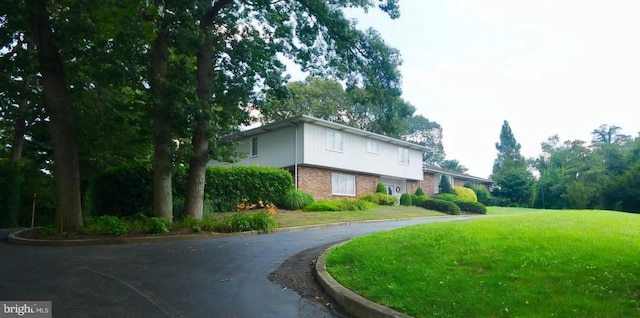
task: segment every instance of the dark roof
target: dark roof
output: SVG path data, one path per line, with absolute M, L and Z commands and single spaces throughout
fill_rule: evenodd
M 232 139 L 240 139 L 247 138 L 259 135 L 263 133 L 302 123 L 312 123 L 321 126 L 341 131 L 345 131 L 357 135 L 386 142 L 400 146 L 406 147 L 424 152 L 428 151 L 430 149 L 424 146 L 383 135 L 359 129 L 345 125 L 336 123 L 326 120 L 304 115 L 299 116 L 273 122 L 229 136 Z
M 455 178 L 473 181 L 488 183 L 493 183 L 493 180 L 474 176 L 446 169 L 433 165 L 423 164 L 423 172 L 431 172 L 440 173 L 444 174 L 449 175 Z

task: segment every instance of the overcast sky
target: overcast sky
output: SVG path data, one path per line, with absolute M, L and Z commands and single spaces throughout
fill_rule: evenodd
M 403 98 L 417 108 L 417 113 L 439 123 L 443 128 L 443 144 L 448 159 L 456 159 L 469 169 L 468 173 L 481 177 L 489 177 L 496 154 L 495 146 L 504 120 L 508 121 L 525 157 L 534 157 L 540 153 L 540 143 L 557 133 L 561 140 L 574 139 L 590 141 L 592 130 L 603 124 L 618 125 L 625 133 L 636 137 L 640 128 L 640 0 L 581 1 L 571 0 L 400 0 L 401 17 L 393 21 L 377 10 L 371 10 L 368 14 L 351 12 L 362 28 L 372 27 L 380 32 L 389 45 L 400 50 L 402 56 Z

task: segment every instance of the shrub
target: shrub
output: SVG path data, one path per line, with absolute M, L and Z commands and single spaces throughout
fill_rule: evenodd
M 486 214 L 487 210 L 485 205 L 481 203 L 477 202 L 469 201 L 459 200 L 454 202 L 460 209 L 462 211 L 471 213 Z
M 310 212 L 332 211 L 341 211 L 342 209 L 338 201 L 316 201 L 304 207 L 303 211 Z
M 435 199 L 448 201 L 452 201 L 460 200 L 454 194 L 446 193 L 440 193 L 442 194 L 438 194 L 433 197 Z
M 405 206 L 411 206 L 412 204 L 412 199 L 411 195 L 407 193 L 403 193 L 400 198 L 400 205 Z
M 459 215 L 461 212 L 460 208 L 454 203 L 455 202 L 431 198 L 433 199 L 427 199 L 424 204 L 423 207 L 427 209 L 438 211 L 453 215 Z
M 147 233 L 154 234 L 161 234 L 168 233 L 169 231 L 170 226 L 171 226 L 168 221 L 162 218 L 155 217 L 151 217 L 146 220 L 145 225 L 145 229 Z
M 415 192 L 415 193 L 416 196 L 420 196 L 425 195 L 425 194 L 421 188 L 422 187 L 418 187 Z
M 416 206 L 416 201 L 418 197 L 416 194 L 410 194 L 411 200 L 411 204 L 414 206 Z
M 131 216 L 135 215 L 140 212 L 148 216 L 153 216 L 153 172 L 150 163 L 133 163 L 108 169 L 97 177 L 93 182 L 91 192 L 92 196 L 91 201 L 93 205 L 92 211 L 94 215 Z
M 452 186 L 450 182 L 448 177 L 446 175 L 442 175 L 441 178 L 439 185 L 439 193 L 453 193 Z
M 362 200 L 352 200 L 344 199 L 339 201 L 339 205 L 342 211 L 361 211 L 366 210 L 374 206 L 377 206 L 374 203 Z
M 478 202 L 477 196 L 473 190 L 469 188 L 457 186 L 453 186 L 453 190 L 455 194 L 459 199 L 460 200 L 467 201 Z
M 466 181 L 464 184 L 464 186 L 465 188 L 474 189 L 475 187 L 473 183 L 469 181 Z
M 414 206 L 418 206 L 421 207 L 425 204 L 423 203 L 429 198 L 425 195 L 419 195 L 421 196 L 416 196 L 416 197 L 411 200 L 413 200 L 412 203 Z
M 126 222 L 122 219 L 115 216 L 107 215 L 103 215 L 96 218 L 88 218 L 85 221 L 85 225 L 80 229 L 80 233 L 87 233 L 106 234 L 116 236 L 121 236 L 129 232 L 129 228 Z
M 277 223 L 268 213 L 264 212 L 245 213 L 240 212 L 224 218 L 220 223 L 214 223 L 212 226 L 216 232 L 238 232 L 251 231 L 255 230 L 259 233 L 268 233 L 273 231 L 277 227 Z
M 490 205 L 491 200 L 491 196 L 490 193 L 485 187 L 481 186 L 478 186 L 473 188 L 473 192 L 474 191 L 479 202 L 485 205 Z
M 378 183 L 376 187 L 376 193 L 380 193 L 387 194 L 387 190 L 385 186 L 383 185 L 385 184 L 379 183 Z
M 290 173 L 283 169 L 268 167 L 257 167 L 236 166 L 232 167 L 208 167 L 206 177 L 206 186 L 205 190 L 211 202 L 214 211 L 222 212 L 229 211 L 235 211 L 239 202 L 243 202 L 245 198 L 249 202 L 257 202 L 262 199 L 265 202 L 282 202 L 286 193 L 294 187 L 293 183 L 293 179 Z
M 306 192 L 299 190 L 291 190 L 286 193 L 281 202 L 277 204 L 282 208 L 290 210 L 300 210 L 310 203 L 314 202 L 314 199 L 312 195 Z
M 369 193 L 360 197 L 360 199 L 380 205 L 392 206 L 397 204 L 398 200 L 395 196 L 386 194 L 387 193 Z

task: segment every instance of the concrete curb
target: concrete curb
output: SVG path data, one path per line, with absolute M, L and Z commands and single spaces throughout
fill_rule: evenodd
M 9 233 L 7 241 L 11 244 L 26 246 L 70 246 L 93 245 L 122 244 L 131 244 L 154 243 L 184 240 L 194 240 L 214 238 L 245 236 L 259 234 L 257 231 L 252 231 L 229 233 L 223 233 L 211 232 L 210 235 L 204 234 L 165 235 L 138 237 L 114 237 L 95 239 L 74 239 L 64 240 L 60 239 L 54 240 L 30 239 L 17 236 L 24 231 L 32 230 L 32 228 L 28 228 Z M 398 221 L 413 219 L 428 218 L 436 218 L 442 216 L 432 216 L 430 217 L 408 218 L 344 222 L 280 228 L 275 229 L 273 232 L 288 232 L 327 227 L 334 226 L 343 226 L 347 225 L 377 222 Z
M 9 233 L 7 240 L 10 244 L 25 246 L 71 246 L 94 245 L 125 244 L 138 244 L 153 243 L 168 242 L 186 240 L 196 240 L 213 238 L 247 236 L 257 234 L 255 231 L 248 232 L 228 233 L 217 233 L 213 232 L 209 235 L 205 234 L 172 235 L 160 236 L 130 237 L 114 237 L 94 239 L 74 239 L 64 240 L 62 239 L 52 240 L 32 239 L 19 237 L 18 234 L 32 229 L 30 228 Z
M 318 258 L 315 266 L 316 276 L 319 282 L 328 294 L 344 308 L 346 312 L 357 317 L 411 318 L 412 317 L 371 301 L 357 294 L 338 283 L 328 272 L 326 268 L 326 255 L 331 249 L 346 243 L 347 241 L 333 246 L 322 253 Z

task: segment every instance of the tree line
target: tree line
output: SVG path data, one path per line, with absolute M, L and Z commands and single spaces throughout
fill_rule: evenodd
M 497 157 L 495 161 L 491 178 L 496 181 L 491 194 L 502 199 L 501 204 L 505 205 L 553 209 L 603 209 L 634 212 L 640 212 L 640 134 L 634 138 L 621 133 L 621 127 L 603 124 L 591 132 L 592 138 L 590 143 L 580 140 L 571 140 L 561 141 L 558 135 L 553 135 L 540 145 L 542 152 L 538 157 L 526 159 L 520 154 L 520 145 L 516 140 L 507 121 L 504 121 L 500 136 L 500 141 L 496 143 Z

